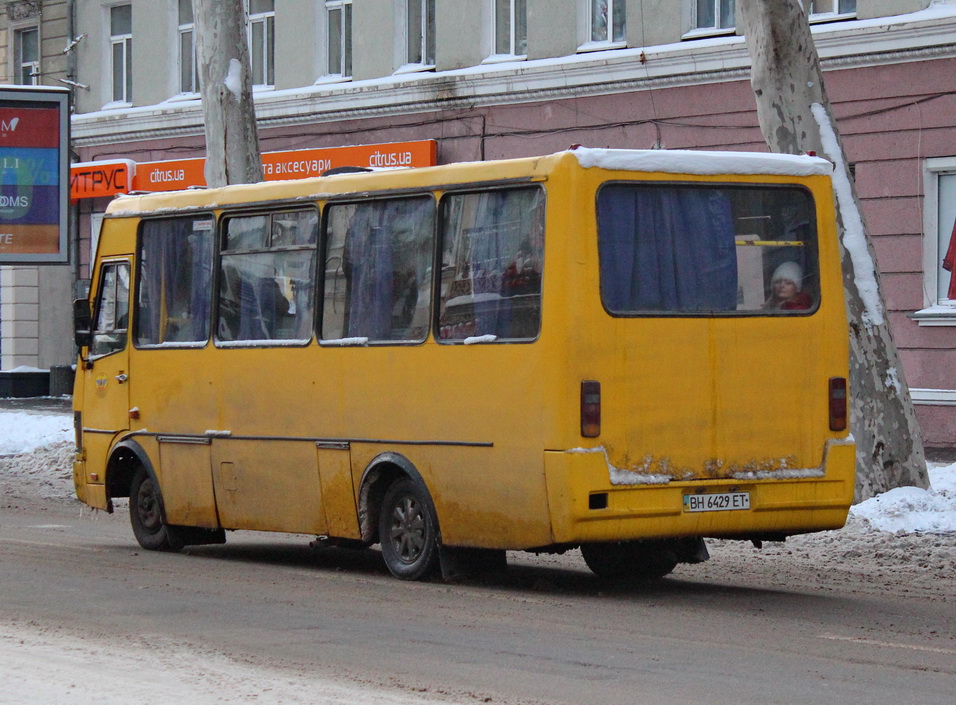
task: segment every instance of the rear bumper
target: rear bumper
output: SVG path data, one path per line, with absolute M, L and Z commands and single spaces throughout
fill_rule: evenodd
M 733 537 L 785 535 L 840 528 L 845 524 L 855 487 L 855 444 L 848 440 L 832 440 L 827 443 L 821 467 L 807 472 L 812 476 L 694 481 L 673 481 L 663 484 L 614 485 L 611 481 L 611 471 L 603 452 L 546 451 L 545 460 L 553 539 L 556 544 L 688 536 Z M 684 512 L 684 495 L 701 492 L 747 492 L 750 496 L 750 509 L 708 512 Z

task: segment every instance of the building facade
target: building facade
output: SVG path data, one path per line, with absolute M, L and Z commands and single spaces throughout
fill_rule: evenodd
M 578 144 L 596 147 L 767 150 L 757 124 L 746 45 L 736 31 L 734 0 L 245 0 L 257 116 L 262 152 L 434 140 L 438 163 L 546 154 Z M 805 0 L 838 122 L 876 248 L 889 313 L 928 449 L 956 447 L 956 298 L 950 297 L 950 272 L 942 267 L 956 215 L 956 0 Z M 137 166 L 203 157 L 204 137 L 196 67 L 194 22 L 190 0 L 22 0 L 1 5 L 0 54 L 7 82 L 37 81 L 73 87 L 72 141 L 76 163 L 118 164 L 135 173 Z M 38 267 L 3 272 L 3 368 L 15 363 L 44 366 L 47 332 L 37 323 L 37 360 L 7 354 L 20 349 L 30 291 L 36 291 L 38 311 L 63 309 L 57 336 L 69 338 L 69 307 Z M 90 248 L 109 197 L 77 196 L 74 207 L 80 237 L 70 277 L 87 278 Z M 33 29 L 39 50 L 30 54 Z

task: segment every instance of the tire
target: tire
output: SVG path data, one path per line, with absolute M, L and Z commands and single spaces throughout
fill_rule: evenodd
M 410 478 L 404 478 L 395 482 L 389 487 L 384 496 L 379 519 L 379 539 L 386 566 L 395 577 L 405 580 L 420 580 L 433 574 L 438 564 L 438 524 L 431 498 L 422 484 Z
M 129 509 L 133 533 L 141 547 L 148 550 L 165 551 L 178 551 L 183 547 L 183 543 L 174 528 L 167 525 L 159 489 L 144 467 L 140 466 L 135 472 L 131 484 Z
M 623 542 L 584 544 L 580 547 L 587 566 L 598 576 L 608 580 L 625 580 L 643 583 L 655 582 L 672 572 L 679 561 L 666 546 L 648 542 L 631 541 Z

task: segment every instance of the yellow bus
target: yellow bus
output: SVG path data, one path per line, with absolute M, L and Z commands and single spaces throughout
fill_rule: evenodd
M 223 542 L 228 529 L 315 534 L 323 545 L 380 546 L 387 569 L 404 580 L 503 566 L 507 550 L 562 551 L 579 546 L 587 565 L 601 577 L 657 579 L 680 563 L 705 560 L 707 536 L 760 541 L 843 526 L 853 494 L 855 448 L 847 430 L 848 339 L 829 162 L 813 157 L 717 152 L 601 150 L 578 148 L 549 156 L 412 169 L 355 172 L 302 180 L 117 198 L 109 207 L 99 239 L 89 299 L 76 302 L 76 335 L 80 353 L 74 398 L 78 448 L 73 475 L 79 500 L 112 512 L 114 498 L 129 497 L 133 534 L 146 549 L 175 550 L 187 544 Z

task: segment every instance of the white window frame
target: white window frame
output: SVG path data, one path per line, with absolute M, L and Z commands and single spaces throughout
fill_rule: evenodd
M 181 22 L 182 17 L 177 14 L 178 32 L 177 81 L 179 88 L 179 93 L 183 95 L 194 95 L 200 92 L 198 59 L 195 30 L 195 22 Z M 183 47 L 187 37 L 191 47 L 192 75 L 190 87 L 184 84 Z M 185 0 L 191 6 L 191 0 Z M 181 4 L 184 0 L 178 0 Z
M 110 79 L 109 88 L 110 104 L 119 106 L 132 104 L 132 3 L 122 3 L 106 7 L 106 18 L 109 40 L 109 73 Z M 130 32 L 126 33 L 114 34 L 112 24 L 112 10 L 125 6 L 130 7 L 131 23 Z M 117 83 L 115 71 L 116 65 L 114 58 L 117 47 L 121 48 L 123 70 L 121 95 L 118 96 L 116 91 Z
M 941 294 L 940 289 L 944 277 L 950 275 L 940 266 L 946 253 L 956 216 L 956 157 L 928 158 L 924 164 L 924 196 L 923 281 L 924 308 L 910 315 L 921 326 L 956 326 L 956 300 L 949 299 Z M 945 178 L 946 182 L 941 189 L 941 181 Z
M 353 20 L 352 9 L 353 0 L 328 0 L 324 1 L 325 9 L 325 62 L 328 79 L 350 79 L 354 67 L 352 63 L 353 49 L 351 29 Z M 339 66 L 334 66 L 331 59 L 333 44 L 331 16 L 333 12 L 341 12 L 340 30 L 338 40 Z
M 250 56 L 250 67 L 254 89 L 270 88 L 274 87 L 275 75 L 275 6 L 273 1 L 273 9 L 253 14 L 250 10 L 249 0 L 245 0 L 245 7 L 247 14 L 247 38 Z M 259 27 L 262 32 L 262 40 L 261 55 L 257 56 L 253 42 L 254 27 Z M 262 82 L 256 82 L 257 71 L 261 71 Z
M 40 25 L 27 25 L 12 29 L 14 41 L 14 53 L 15 85 L 39 85 L 41 49 Z M 23 34 L 31 32 L 36 33 L 36 60 L 24 60 L 23 53 Z M 29 69 L 29 82 L 23 82 L 25 69 Z
M 814 3 L 813 0 L 806 0 L 810 8 L 809 15 L 810 22 L 814 21 L 855 18 L 857 13 L 856 0 L 853 0 L 853 5 L 852 9 L 847 7 L 852 0 L 828 0 L 833 9 L 822 11 L 815 11 L 813 7 Z
M 437 0 L 406 0 L 402 4 L 403 16 L 401 20 L 403 45 L 402 50 L 404 64 L 396 73 L 412 72 L 430 70 L 435 68 L 436 56 L 429 56 L 429 48 L 437 54 L 436 39 L 429 34 L 429 24 L 436 28 L 437 19 L 433 16 L 429 23 L 429 13 L 437 14 Z M 420 6 L 421 23 L 419 28 L 411 28 L 409 20 L 409 11 L 414 4 Z M 412 56 L 410 49 L 413 40 L 416 36 L 420 38 L 420 44 L 417 51 L 420 56 Z
M 525 14 L 524 21 L 524 52 L 519 52 L 519 37 L 517 33 L 519 12 L 517 6 L 519 0 L 488 0 L 488 5 L 490 9 L 491 42 L 490 51 L 487 61 L 495 61 L 525 59 L 527 55 L 527 0 L 522 0 Z M 498 5 L 502 2 L 507 2 L 510 14 L 507 39 L 508 47 L 508 52 L 500 52 L 498 49 L 500 30 L 498 26 Z
M 721 0 L 709 0 L 714 6 L 714 14 L 715 20 L 712 25 L 705 25 L 701 26 L 698 16 L 698 0 L 691 0 L 690 4 L 691 14 L 691 29 L 682 36 L 685 38 L 702 37 L 718 35 L 725 35 L 734 33 L 736 28 L 736 0 L 732 0 L 734 3 L 734 7 L 730 11 L 733 17 L 731 17 L 729 26 L 721 26 L 723 18 L 721 12 Z
M 618 48 L 626 46 L 626 10 L 625 13 L 625 22 L 622 28 L 625 39 L 621 40 L 614 40 L 615 28 L 614 23 L 615 5 L 622 5 L 626 8 L 626 0 L 586 0 L 585 6 L 587 33 L 585 39 L 585 44 L 578 50 L 584 50 L 606 48 Z M 597 2 L 606 2 L 607 18 L 604 37 L 595 38 L 595 29 L 593 25 L 595 6 Z

